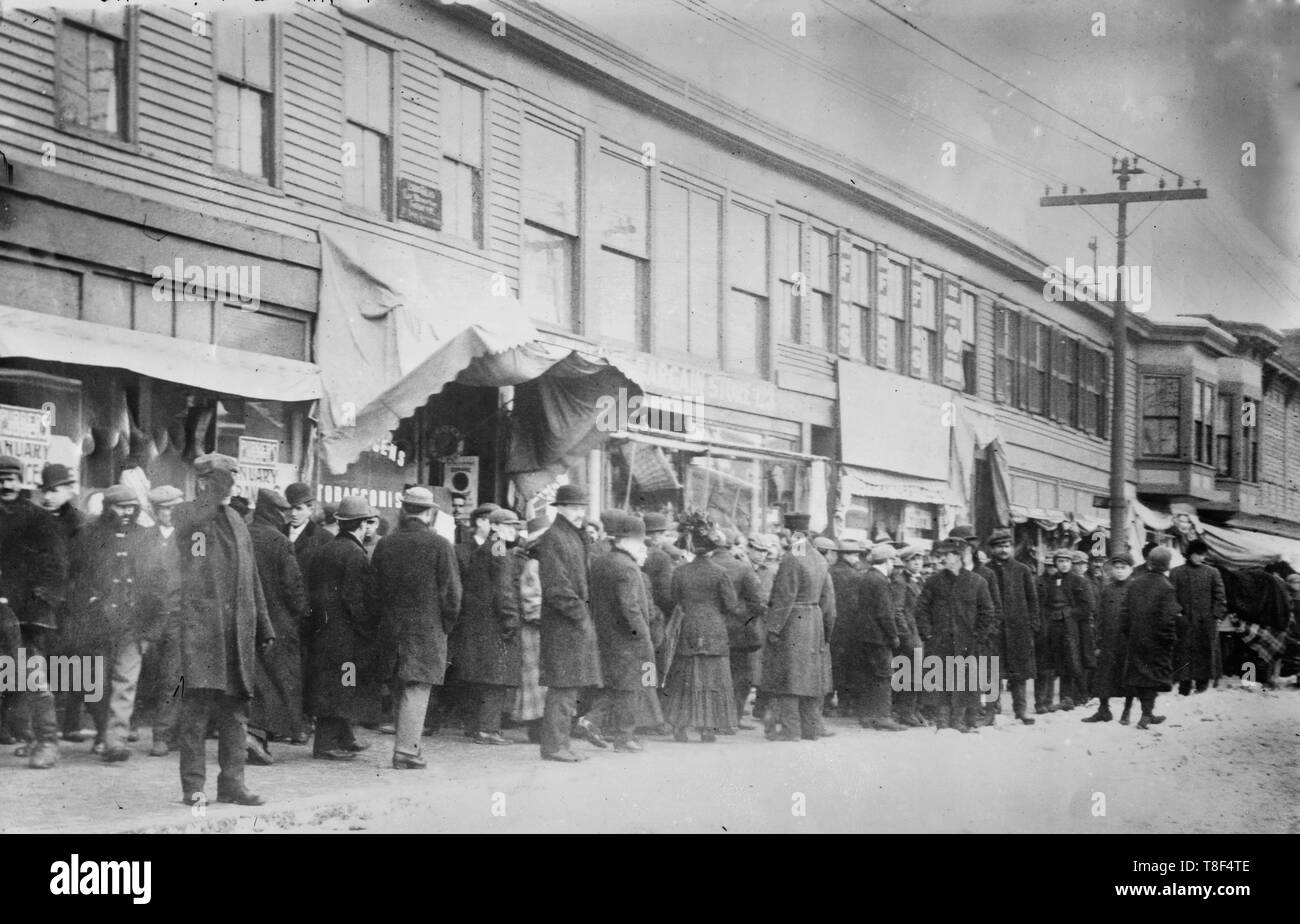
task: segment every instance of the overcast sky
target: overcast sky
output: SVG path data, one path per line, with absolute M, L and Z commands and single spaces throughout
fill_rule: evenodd
M 985 67 L 1086 125 L 1208 187 L 1209 200 L 1131 205 L 1128 262 L 1153 266 L 1152 318 L 1204 312 L 1286 328 L 1300 325 L 1300 2 L 1271 0 L 881 0 L 884 5 Z M 1095 192 L 1115 189 L 1109 156 L 1119 149 L 963 60 L 866 0 L 546 0 L 545 5 L 583 22 L 664 68 L 875 168 L 994 228 L 1050 263 L 1091 262 L 1088 237 L 1098 235 L 1102 263 L 1114 263 L 1115 206 L 1080 208 L 1040 208 L 1037 202 L 1050 175 L 1054 194 L 1063 182 Z M 939 164 L 944 141 L 956 143 L 956 166 Z M 1242 166 L 1245 142 L 1254 143 L 1257 166 Z M 803 13 L 806 36 L 791 35 L 795 13 Z M 1160 172 L 1133 181 L 1131 188 L 1154 187 Z M 1105 36 L 1093 36 L 1097 12 L 1105 15 Z

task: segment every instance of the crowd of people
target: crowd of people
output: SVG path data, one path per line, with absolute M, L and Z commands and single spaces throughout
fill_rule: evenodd
M 1124 699 L 1120 723 L 1129 724 L 1134 699 L 1140 704 L 1139 730 L 1164 721 L 1154 708 L 1159 692 L 1204 692 L 1223 672 L 1220 626 L 1226 616 L 1269 684 L 1296 646 L 1300 576 L 1284 568 L 1223 578 L 1198 540 L 1185 548 L 1186 563 L 1170 570 L 1171 549 L 1151 544 L 1139 561 L 1125 550 L 1107 558 L 1070 548 L 1056 549 L 1044 574 L 1015 557 L 1013 532 L 999 528 L 982 540 L 962 525 L 930 549 L 887 540 L 869 543 L 814 534 L 807 514 L 787 513 L 780 532 L 744 534 L 703 514 L 611 511 L 588 523 L 589 497 L 575 485 L 560 486 L 547 515 L 528 520 L 489 502 L 467 512 L 444 490 L 412 485 L 402 493 L 399 523 L 389 524 L 359 495 L 318 511 L 310 485 L 258 490 L 253 505 L 235 495 L 237 460 L 209 453 L 194 460 L 195 497 L 129 477 L 103 491 L 93 518 L 77 509 L 76 476 L 62 465 L 47 465 L 35 495 L 22 492 L 20 460 L 0 455 L 0 655 L 102 657 L 110 684 L 98 702 L 39 681 L 0 696 L 2 734 L 35 769 L 55 767 L 61 742 L 85 742 L 107 762 L 128 761 L 146 718 L 152 728 L 150 756 L 178 751 L 183 802 L 204 798 L 206 738 L 219 739 L 218 800 L 255 805 L 263 800 L 244 785 L 245 764 L 274 764 L 273 746 L 310 744 L 317 760 L 350 761 L 369 746 L 354 733 L 358 724 L 391 733 L 394 769 L 424 769 L 422 738 L 453 725 L 477 745 L 510 745 L 503 726 L 523 727 L 546 761 L 580 762 L 573 740 L 635 754 L 650 734 L 713 743 L 719 736 L 760 729 L 769 741 L 807 741 L 834 734 L 825 716 L 853 717 L 863 729 L 894 732 L 934 725 L 968 734 L 997 721 L 1003 699 L 966 686 L 917 689 L 896 679 L 917 658 L 996 659 L 1017 722 L 1097 702 L 1085 723 L 1112 721 L 1111 699 Z M 454 543 L 433 527 L 439 512 L 462 515 Z M 1239 602 L 1262 597 L 1287 601 L 1284 613 Z

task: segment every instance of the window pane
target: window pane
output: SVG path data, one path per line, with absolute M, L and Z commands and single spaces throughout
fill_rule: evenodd
M 463 84 L 451 77 L 446 77 L 442 82 L 439 106 L 442 128 L 442 147 L 445 156 L 459 159 L 463 158 L 462 149 L 462 131 L 463 115 L 462 98 Z
M 666 182 L 661 185 L 659 200 L 661 213 L 657 217 L 656 284 L 659 291 L 655 314 L 655 340 L 657 348 L 673 351 L 685 352 L 688 346 L 687 313 L 689 302 L 689 290 L 688 191 L 682 187 Z
M 363 124 L 366 120 L 366 45 L 353 35 L 345 35 L 343 45 L 343 72 L 344 112 L 346 118 Z
M 721 244 L 720 225 L 720 201 L 692 192 L 690 199 L 690 353 L 700 357 L 716 360 L 719 354 L 719 281 Z
M 1178 456 L 1178 421 L 1166 419 L 1145 419 L 1142 426 L 1143 453 L 1147 455 L 1168 456 Z
M 212 19 L 215 63 L 218 74 L 240 78 L 244 77 L 244 20 L 240 17 L 229 14 L 217 14 Z
M 744 292 L 733 290 L 729 293 L 726 317 L 724 368 L 730 372 L 747 375 L 765 376 L 765 343 L 762 336 L 767 329 L 767 300 Z
M 872 253 L 862 248 L 854 247 L 852 253 L 851 282 L 851 298 L 854 303 L 863 306 L 870 306 L 870 290 L 874 284 L 872 273 L 871 259 Z
M 391 130 L 391 106 L 392 78 L 391 57 L 390 52 L 372 45 L 367 45 L 366 97 L 367 113 L 367 125 L 386 134 Z
M 1146 376 L 1143 380 L 1142 413 L 1149 416 L 1166 416 L 1175 417 L 1179 415 L 1179 379 L 1175 377 L 1157 376 Z
M 214 158 L 218 165 L 234 170 L 240 170 L 239 126 L 239 87 L 224 80 L 218 80 L 216 90 L 216 129 Z
M 244 18 L 243 75 L 245 80 L 264 89 L 271 89 L 272 33 L 272 20 L 269 15 Z
M 345 158 L 342 169 L 343 197 L 347 202 L 359 205 L 363 202 L 363 174 L 365 166 L 362 156 L 363 149 L 362 128 L 351 122 L 345 122 L 343 129 L 343 137 L 344 151 L 351 153 L 351 159 Z
M 745 207 L 732 204 L 729 215 L 729 273 L 731 285 L 757 295 L 766 295 L 768 290 L 768 217 Z
M 573 239 L 554 233 L 526 222 L 521 290 L 522 300 L 531 317 L 551 322 L 570 329 L 573 322 Z
M 905 277 L 904 272 L 905 267 L 901 264 L 892 260 L 888 260 L 885 271 L 880 277 L 883 281 L 882 289 L 879 293 L 879 303 L 881 314 L 900 319 L 904 319 L 904 295 L 903 286 Z
M 938 281 L 936 277 L 925 274 L 920 274 L 920 293 L 919 310 L 914 310 L 913 324 L 931 331 L 936 330 L 936 297 Z
M 483 129 L 483 93 L 479 88 L 461 84 L 461 129 L 462 139 L 460 149 L 460 159 L 464 162 L 478 167 L 482 167 Z
M 918 377 L 928 379 L 932 377 L 932 333 L 924 328 L 914 328 L 912 335 L 911 364 L 911 374 Z
M 777 268 L 778 275 L 784 279 L 791 279 L 800 268 L 800 225 L 798 221 L 787 218 L 781 218 L 778 225 L 777 254 L 778 263 Z
M 594 266 L 593 289 L 599 336 L 641 345 L 640 326 L 643 291 L 642 281 L 643 275 L 641 261 L 602 248 Z
M 119 130 L 119 105 L 118 62 L 119 42 L 92 33 L 88 36 L 89 96 L 89 127 L 115 135 Z
M 810 338 L 809 345 L 821 349 L 827 349 L 833 341 L 830 336 L 829 327 L 832 315 L 830 295 L 810 290 L 809 295 L 804 301 L 810 314 Z
M 975 294 L 970 292 L 964 292 L 963 297 L 961 330 L 963 343 L 974 344 L 976 337 L 976 324 L 977 298 Z
M 383 137 L 373 131 L 363 130 L 364 145 L 362 157 L 364 190 L 363 207 L 375 211 L 384 211 L 383 183 L 384 177 L 385 146 Z
M 866 309 L 855 306 L 850 306 L 848 321 L 850 329 L 850 358 L 865 361 L 867 357 L 865 339 L 868 321 Z
M 266 119 L 264 94 L 249 88 L 240 88 L 240 124 L 239 128 L 241 149 L 240 168 L 247 175 L 264 178 L 266 174 L 263 155 L 264 145 L 263 131 Z
M 811 233 L 811 248 L 810 265 L 807 269 L 809 276 L 809 283 L 812 287 L 825 291 L 830 291 L 833 274 L 831 266 L 831 255 L 834 250 L 831 235 L 813 229 Z
M 523 194 L 526 218 L 557 230 L 577 235 L 577 213 L 578 139 L 527 119 L 525 123 L 524 134 Z
M 60 117 L 66 122 L 79 125 L 89 125 L 89 101 L 87 32 L 64 23 L 59 30 L 57 44 L 60 79 Z
M 481 170 L 449 158 L 443 158 L 443 173 L 442 230 L 446 233 L 464 238 L 481 245 Z
M 603 152 L 597 157 L 592 194 L 592 206 L 600 242 L 605 245 L 627 253 L 642 257 L 647 256 L 648 170 L 639 164 L 607 152 Z

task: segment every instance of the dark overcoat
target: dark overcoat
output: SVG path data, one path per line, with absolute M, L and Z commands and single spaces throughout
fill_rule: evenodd
M 929 577 L 923 586 L 915 611 L 917 626 L 925 645 L 926 656 L 961 657 L 981 654 L 982 643 L 988 636 L 993 617 L 993 603 L 987 582 L 975 572 L 963 570 L 957 575 L 944 568 Z
M 260 654 L 254 699 L 251 707 L 250 724 L 275 736 L 295 737 L 301 734 L 303 709 L 301 631 L 307 612 L 307 597 L 293 544 L 280 530 L 280 515 L 260 504 L 249 530 L 252 539 L 258 572 L 270 620 L 276 636 L 276 644 Z
M 1214 652 L 1218 642 L 1218 622 L 1226 612 L 1226 595 L 1223 580 L 1217 569 L 1207 564 L 1193 565 L 1189 562 L 1173 569 L 1168 576 L 1175 589 L 1182 612 L 1173 657 L 1174 682 L 1209 679 L 1214 676 L 1216 664 Z
M 1099 697 L 1104 698 L 1124 695 L 1120 630 L 1120 626 L 1127 593 L 1134 580 L 1131 576 L 1123 582 L 1113 581 L 1105 585 L 1101 589 L 1096 619 L 1096 641 L 1098 646 L 1095 670 L 1093 676 L 1093 692 Z
M 329 542 L 334 538 L 318 523 L 314 520 L 309 520 L 297 537 L 290 540 L 295 555 L 298 561 L 300 573 L 305 575 L 307 571 L 307 560 L 312 551 Z M 290 527 L 287 523 L 278 528 L 288 538 Z
M 762 690 L 772 695 L 821 696 L 825 694 L 823 649 L 832 633 L 836 617 L 835 593 L 825 559 L 805 543 L 802 553 L 790 549 L 781 559 L 774 578 L 766 624 L 767 633 L 763 659 Z
M 671 578 L 675 565 L 671 556 L 661 548 L 648 546 L 647 555 L 642 570 L 649 577 L 653 596 L 653 601 L 666 618 L 671 612 L 672 607 L 671 590 Z
M 502 590 L 503 572 L 512 567 L 510 551 L 503 543 L 486 542 L 470 553 L 464 573 L 460 616 L 451 637 L 452 673 L 460 681 L 494 686 L 513 687 L 519 686 L 521 677 L 520 618 L 515 608 L 503 604 Z
M 540 683 L 546 687 L 567 688 L 598 687 L 602 682 L 597 638 L 589 608 L 588 561 L 587 543 L 583 533 L 560 515 L 532 547 L 532 554 L 538 560 L 542 591 L 541 641 L 540 652 Z
M 1091 576 L 1078 575 L 1082 579 L 1084 587 L 1090 597 L 1089 615 L 1087 619 L 1078 622 L 1080 643 L 1081 666 L 1086 669 L 1094 669 L 1096 665 L 1096 612 L 1100 602 L 1100 589 L 1097 583 Z
M 257 648 L 267 640 L 275 637 L 258 574 L 252 539 L 243 518 L 227 505 L 210 506 L 196 501 L 178 505 L 173 516 L 182 574 L 180 619 L 182 672 L 187 688 L 219 690 L 238 698 L 251 698 L 256 686 Z
M 127 635 L 144 636 L 157 625 L 162 556 L 142 528 L 133 524 L 123 531 L 121 536 L 113 518 L 106 516 L 88 523 L 76 536 L 71 558 L 74 566 L 68 583 L 66 605 L 67 625 L 63 627 L 64 645 L 72 653 L 105 652 L 113 639 Z
M 991 619 L 980 641 L 982 654 L 990 655 L 997 654 L 1001 646 L 1001 627 L 1003 618 L 1001 592 L 995 576 L 988 565 L 982 565 L 976 564 L 972 572 L 984 579 L 988 587 L 993 606 Z
M 896 609 L 899 633 L 899 644 L 897 652 L 913 658 L 915 649 L 922 646 L 922 642 L 915 618 L 915 606 L 919 599 L 923 584 L 919 575 L 912 575 L 904 569 L 896 571 L 891 580 Z
M 1130 578 L 1119 625 L 1122 681 L 1125 689 L 1170 691 L 1173 678 L 1172 653 L 1176 638 L 1180 607 L 1175 590 L 1164 574 L 1148 571 Z
M 647 580 L 630 554 L 617 547 L 613 551 L 594 560 L 591 567 L 591 610 L 597 634 L 603 683 L 606 689 L 637 691 L 656 685 L 655 654 L 650 627 L 654 605 L 647 590 Z
M 731 651 L 746 653 L 756 651 L 761 648 L 764 629 L 764 615 L 766 611 L 766 601 L 762 599 L 760 582 L 750 563 L 737 558 L 727 550 L 719 550 L 710 554 L 709 558 L 728 575 L 732 582 L 742 607 L 742 616 L 728 620 L 727 627 Z
M 734 582 L 711 555 L 698 555 L 695 560 L 675 569 L 672 583 L 674 606 L 683 612 L 675 653 L 676 658 L 700 655 L 717 656 L 730 655 L 730 643 L 727 626 L 731 620 L 743 620 L 745 612 L 736 593 Z
M 58 628 L 58 612 L 64 596 L 68 570 L 68 554 L 63 534 L 55 520 L 46 511 L 21 498 L 11 502 L 0 502 L 0 595 L 6 599 L 20 624 L 52 628 Z
M 860 653 L 849 652 L 850 644 L 846 634 L 849 629 L 850 613 L 856 611 L 857 605 L 856 597 L 859 578 L 862 572 L 842 558 L 827 568 L 834 590 L 836 602 L 837 619 L 829 640 L 832 666 L 832 681 L 836 689 L 846 691 L 850 688 L 843 685 L 843 680 L 852 669 L 847 659 L 855 658 L 860 661 Z
M 444 682 L 448 661 L 448 636 L 455 629 L 462 602 L 462 585 L 453 546 L 418 518 L 405 517 L 396 530 L 378 541 L 371 563 L 374 568 L 385 658 L 381 666 L 381 675 L 402 681 L 439 685 Z
M 334 717 L 355 720 L 364 719 L 369 703 L 368 691 L 380 678 L 378 659 L 379 610 L 374 569 L 360 541 L 352 535 L 341 531 L 333 540 L 317 549 L 310 555 L 307 581 L 310 604 L 309 667 L 306 686 L 309 713 L 317 717 Z
M 987 565 L 1002 600 L 1002 619 L 995 652 L 1000 657 L 999 668 L 1001 675 L 1012 681 L 1032 679 L 1036 674 L 1035 640 L 1040 633 L 1042 620 L 1039 605 L 1037 581 L 1030 568 L 1014 559 L 1003 562 L 995 559 Z
M 1035 645 L 1040 657 L 1046 660 L 1048 649 L 1048 628 L 1051 622 L 1057 619 L 1061 620 L 1065 649 L 1063 655 L 1072 675 L 1079 675 L 1084 663 L 1082 647 L 1082 627 L 1093 623 L 1094 594 L 1089 579 L 1071 572 L 1062 575 L 1055 569 L 1039 577 L 1038 586 L 1040 609 L 1042 616 L 1042 628 Z M 1059 581 L 1063 594 L 1064 606 L 1058 611 L 1052 610 L 1053 588 Z
M 839 692 L 865 693 L 874 678 L 873 661 L 868 655 L 868 645 L 896 649 L 905 628 L 901 613 L 902 597 L 895 593 L 892 581 L 873 566 L 859 572 L 854 568 L 853 581 L 846 589 L 847 599 L 841 600 L 837 588 L 835 637 L 841 649 L 836 665 L 835 686 Z

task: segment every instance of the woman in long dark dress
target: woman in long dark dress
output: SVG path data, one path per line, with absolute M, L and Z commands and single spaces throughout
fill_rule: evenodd
M 672 598 L 675 611 L 681 609 L 681 620 L 674 653 L 665 683 L 667 696 L 664 719 L 673 726 L 675 741 L 687 741 L 687 727 L 695 726 L 704 742 L 715 742 L 718 729 L 729 729 L 737 724 L 730 668 L 730 646 L 727 629 L 728 620 L 744 620 L 743 612 L 730 577 L 706 556 L 723 542 L 723 535 L 711 521 L 699 514 L 690 514 L 683 520 L 681 544 L 696 555 L 693 561 L 677 568 L 672 575 Z

